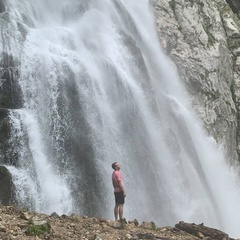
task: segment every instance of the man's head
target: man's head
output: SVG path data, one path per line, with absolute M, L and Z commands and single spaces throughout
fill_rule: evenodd
M 112 165 L 112 168 L 115 170 L 120 170 L 120 164 L 118 162 L 114 162 Z

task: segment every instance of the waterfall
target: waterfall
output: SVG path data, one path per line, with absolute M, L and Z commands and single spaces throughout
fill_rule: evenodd
M 1 30 L 4 37 L 3 49 L 18 61 L 18 81 L 24 103 L 20 109 L 10 111 L 11 136 L 8 149 L 9 162 L 5 163 L 12 175 L 16 190 L 16 198 L 19 205 L 41 212 L 76 213 L 83 215 L 113 218 L 114 201 L 111 180 L 111 164 L 116 161 L 122 164 L 122 172 L 127 195 L 124 214 L 127 219 L 137 219 L 141 221 L 153 221 L 159 226 L 173 225 L 179 221 L 203 223 L 208 226 L 218 228 L 235 235 L 239 234 L 240 209 L 239 204 L 240 194 L 237 176 L 227 164 L 223 156 L 222 149 L 204 131 L 190 104 L 190 98 L 183 87 L 173 64 L 163 53 L 156 35 L 152 10 L 147 0 L 132 1 L 126 0 L 70 0 L 64 3 L 56 0 L 7 0 L 5 14 L 9 16 L 9 25 L 15 32 L 15 36 L 8 36 L 6 30 Z

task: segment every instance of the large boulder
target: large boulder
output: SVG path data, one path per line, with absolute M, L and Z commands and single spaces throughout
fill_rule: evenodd
M 0 203 L 3 205 L 10 205 L 12 202 L 13 204 L 14 186 L 12 180 L 12 176 L 11 174 L 5 166 L 0 166 Z
M 199 237 L 202 239 L 206 239 L 225 240 L 230 240 L 229 235 L 224 232 L 220 231 L 220 230 L 204 226 L 204 224 L 187 223 L 182 221 L 181 221 L 179 223 L 175 225 L 175 227 L 194 236 Z

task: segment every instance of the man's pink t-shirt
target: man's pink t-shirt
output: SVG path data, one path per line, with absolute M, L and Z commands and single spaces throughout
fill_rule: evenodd
M 119 171 L 115 170 L 112 174 L 112 181 L 114 189 L 114 192 L 121 192 L 122 190 L 119 184 L 120 181 L 123 185 L 123 182 L 121 174 Z

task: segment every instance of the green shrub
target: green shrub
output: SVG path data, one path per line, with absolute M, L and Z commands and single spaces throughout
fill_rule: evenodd
M 28 226 L 28 228 L 26 232 L 27 234 L 32 235 L 36 235 L 38 236 L 48 231 L 49 229 L 48 225 L 46 224 L 42 224 L 44 225 L 32 225 Z

